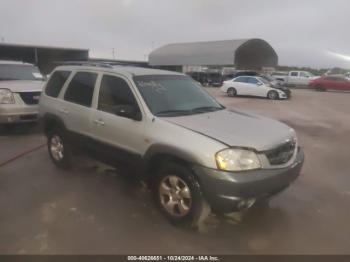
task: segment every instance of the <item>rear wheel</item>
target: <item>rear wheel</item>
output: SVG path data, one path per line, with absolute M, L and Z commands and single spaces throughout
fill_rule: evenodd
M 154 192 L 156 200 L 162 212 L 172 223 L 177 224 L 188 225 L 196 227 L 210 214 L 210 209 L 203 197 L 199 183 L 193 174 L 184 166 L 173 162 L 168 162 L 161 167 L 158 171 L 155 183 L 154 184 Z
M 71 165 L 71 160 L 72 156 L 70 148 L 66 141 L 64 131 L 60 129 L 53 129 L 55 130 L 51 130 L 48 134 L 48 143 L 47 143 L 49 154 L 52 160 L 57 167 L 65 169 L 69 168 Z
M 267 95 L 267 97 L 271 100 L 275 100 L 279 98 L 279 96 L 277 92 L 273 90 L 271 91 L 269 91 Z
M 227 90 L 227 93 L 229 97 L 233 97 L 237 95 L 237 92 L 235 88 L 231 87 Z
M 326 87 L 325 89 L 322 85 L 317 85 L 316 87 L 316 91 L 318 91 L 322 92 L 326 91 Z

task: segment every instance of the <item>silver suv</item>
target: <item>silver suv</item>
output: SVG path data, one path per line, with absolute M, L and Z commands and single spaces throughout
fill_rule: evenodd
M 43 81 L 44 79 L 37 67 L 31 64 L 12 61 L 0 61 L 0 124 L 9 124 L 21 122 L 30 122 L 38 120 L 38 106 L 40 95 L 42 91 Z
M 173 223 L 196 223 L 209 205 L 214 212 L 230 212 L 248 208 L 257 202 L 263 201 L 285 189 L 298 177 L 304 161 L 304 155 L 298 144 L 294 130 L 284 124 L 274 120 L 233 110 L 228 110 L 207 93 L 199 84 L 186 75 L 166 71 L 133 67 L 117 66 L 79 66 L 66 66 L 56 68 L 46 86 L 40 100 L 40 111 L 48 141 L 48 151 L 52 160 L 58 167 L 66 168 L 71 165 L 73 152 L 85 152 L 108 164 L 119 164 L 140 170 L 151 186 L 160 209 Z

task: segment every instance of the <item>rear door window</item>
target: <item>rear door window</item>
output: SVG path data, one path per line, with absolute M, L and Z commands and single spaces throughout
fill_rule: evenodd
M 74 75 L 74 76 L 69 85 L 66 91 L 64 98 L 67 101 L 88 107 L 91 107 L 94 90 L 95 85 L 97 77 L 97 73 L 83 72 L 79 72 Z
M 59 94 L 61 90 L 68 78 L 71 72 L 69 71 L 55 71 L 48 82 L 45 91 L 46 95 L 56 98 Z
M 250 77 L 239 77 L 235 79 L 234 82 L 236 82 L 247 83 L 249 78 Z
M 296 77 L 298 77 L 298 72 L 291 72 L 291 76 Z

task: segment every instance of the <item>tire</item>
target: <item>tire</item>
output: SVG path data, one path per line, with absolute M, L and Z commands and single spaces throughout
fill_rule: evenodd
M 270 199 L 272 198 L 268 197 L 266 198 L 258 200 L 260 201 L 255 202 L 253 206 L 254 208 L 267 209 L 270 207 Z
M 205 201 L 199 184 L 192 172 L 182 165 L 177 163 L 168 161 L 161 167 L 159 169 L 156 175 L 153 191 L 156 202 L 162 212 L 170 222 L 176 225 L 184 225 L 194 227 L 198 227 L 203 220 L 210 214 L 210 208 L 206 201 Z
M 228 87 L 227 93 L 229 97 L 233 97 L 237 95 L 237 92 L 235 88 L 231 87 L 229 89 Z
M 10 133 L 14 131 L 14 129 L 15 129 L 13 124 L 2 124 L 0 127 L 0 131 L 1 129 L 6 133 Z
M 267 98 L 271 100 L 275 100 L 279 99 L 279 96 L 277 92 L 273 90 L 271 92 L 270 90 L 267 94 Z
M 321 85 L 317 85 L 316 87 L 316 91 L 323 92 L 327 90 Z
M 54 129 L 50 131 L 49 131 L 47 135 L 48 141 L 47 143 L 48 149 L 49 154 L 51 159 L 56 166 L 62 169 L 67 169 L 71 167 L 72 161 L 72 153 L 69 145 L 66 138 L 64 131 L 60 129 Z

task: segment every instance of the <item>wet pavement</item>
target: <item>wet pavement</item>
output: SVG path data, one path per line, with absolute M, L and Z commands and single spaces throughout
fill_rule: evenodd
M 211 216 L 199 231 L 175 227 L 167 222 L 154 205 L 147 187 L 125 171 L 112 170 L 89 159 L 80 157 L 74 169 L 69 171 L 58 170 L 51 162 L 44 147 L 16 159 L 12 158 L 46 142 L 36 127 L 18 127 L 11 131 L 0 130 L 0 254 L 7 254 L 350 254 L 350 103 L 350 93 L 325 92 L 321 93 L 305 90 L 294 90 L 291 101 L 274 101 L 252 98 L 229 98 L 223 95 L 216 89 L 208 89 L 228 108 L 242 109 L 278 119 L 295 128 L 306 154 L 306 161 L 300 177 L 291 187 L 273 199 L 268 207 L 254 208 L 243 214 L 235 214 L 225 217 Z M 1 166 L 7 159 L 13 159 L 11 163 Z

